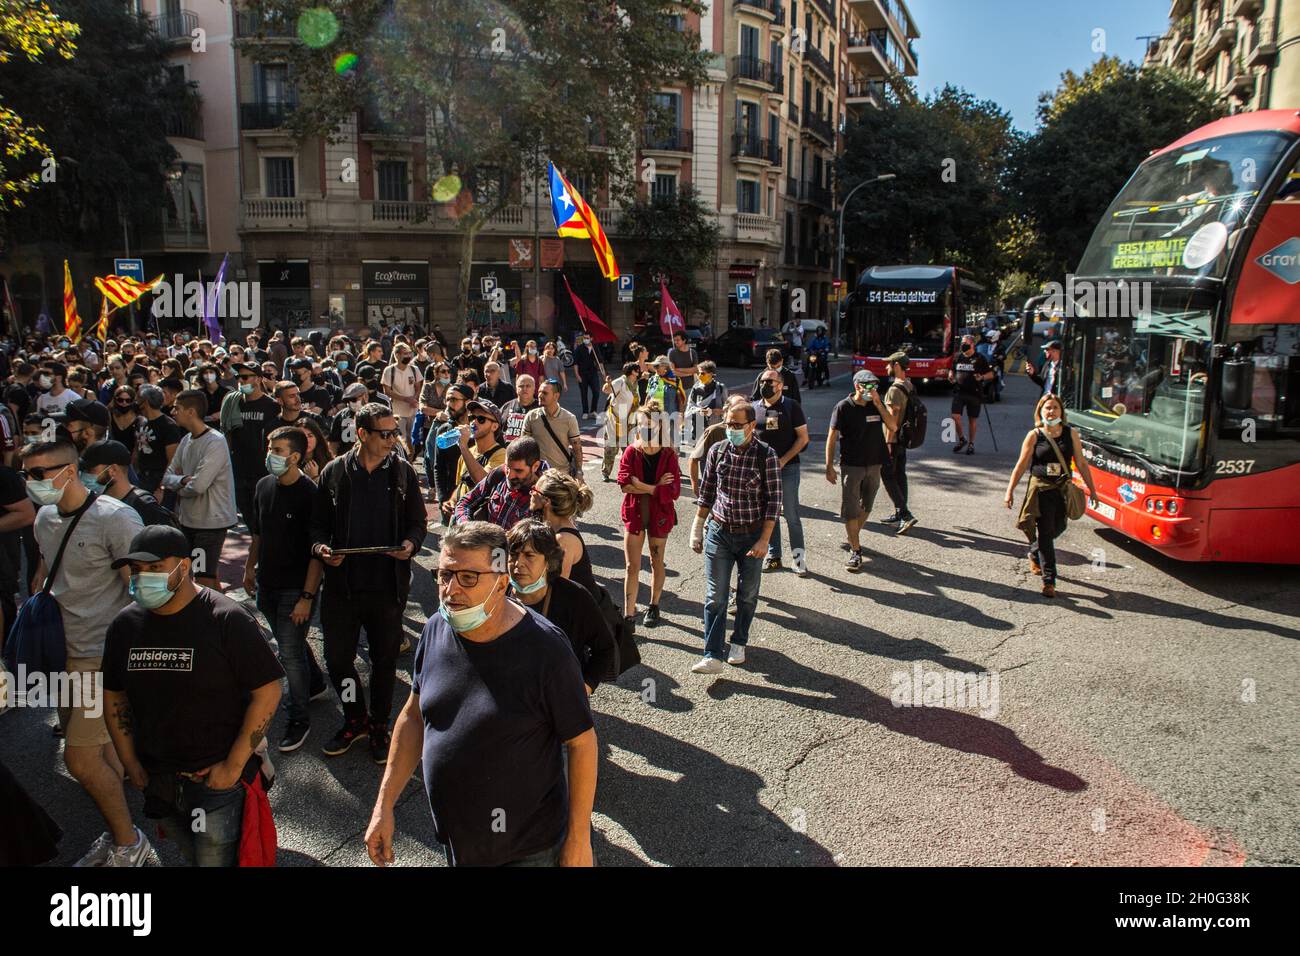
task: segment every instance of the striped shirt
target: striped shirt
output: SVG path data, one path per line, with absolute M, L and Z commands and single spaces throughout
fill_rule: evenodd
M 453 524 L 473 520 L 472 516 L 486 496 L 487 509 L 483 519 L 508 531 L 520 519 L 529 517 L 531 488 L 515 491 L 510 487 L 508 475 L 496 476 L 498 472 L 504 472 L 508 464 L 502 464 L 497 468 L 491 469 L 482 481 L 458 500 L 453 513 Z M 546 462 L 542 460 L 539 475 L 549 470 Z
M 766 520 L 777 521 L 780 515 L 783 498 L 779 456 L 771 447 L 754 437 L 745 445 L 738 448 L 725 439 L 708 450 L 697 507 L 709 509 L 710 517 L 727 528 L 754 526 Z

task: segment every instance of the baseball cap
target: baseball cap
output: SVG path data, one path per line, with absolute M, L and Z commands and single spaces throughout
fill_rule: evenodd
M 1044 350 L 1051 349 L 1055 349 L 1059 350 L 1063 347 L 1061 341 L 1057 339 L 1054 339 L 1047 342 L 1043 345 Z
M 357 373 L 360 378 L 367 381 L 377 378 L 377 373 L 374 367 L 370 365 L 365 365 L 360 368 Z
M 473 412 L 477 411 L 492 417 L 499 425 L 501 422 L 501 412 L 499 407 L 494 403 L 488 400 L 478 399 L 468 402 L 466 407 L 469 412 Z
M 109 428 L 110 416 L 107 407 L 97 401 L 89 399 L 78 399 L 68 404 L 61 420 L 66 423 L 77 421 L 82 421 L 105 428 Z
M 875 374 L 866 369 L 860 369 L 854 375 L 852 381 L 855 386 L 859 385 L 878 384 L 879 380 Z
M 237 373 L 249 373 L 260 377 L 262 374 L 261 366 L 255 363 L 240 363 L 236 362 L 231 364 L 230 368 Z
M 886 362 L 891 365 L 896 364 L 900 365 L 905 370 L 910 366 L 909 358 L 906 352 L 902 351 L 898 351 L 887 357 Z
M 188 558 L 192 556 L 188 540 L 185 534 L 177 528 L 165 525 L 153 525 L 145 528 L 134 537 L 130 545 L 130 552 L 112 563 L 111 568 L 118 569 L 133 561 L 145 563 L 157 562 L 169 557 Z
M 131 462 L 131 453 L 127 447 L 121 443 L 110 439 L 105 439 L 89 445 L 81 457 L 80 462 L 82 469 L 86 469 L 114 465 L 129 466 Z
M 464 398 L 468 401 L 472 401 L 476 398 L 474 390 L 468 385 L 461 383 L 457 383 L 450 386 L 447 391 L 450 393 L 455 392 Z

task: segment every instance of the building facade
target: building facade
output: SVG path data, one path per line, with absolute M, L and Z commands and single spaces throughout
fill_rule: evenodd
M 1224 100 L 1232 112 L 1300 108 L 1300 0 L 1173 0 L 1169 14 L 1170 23 L 1166 34 L 1150 41 L 1144 63 L 1164 65 L 1188 76 L 1199 77 Z

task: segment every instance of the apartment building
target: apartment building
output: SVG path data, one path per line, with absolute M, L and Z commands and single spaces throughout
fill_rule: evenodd
M 1221 96 L 1232 112 L 1300 108 L 1300 0 L 1172 0 L 1169 13 L 1170 25 L 1165 35 L 1150 41 L 1144 63 L 1164 65 L 1190 76 L 1200 77 Z

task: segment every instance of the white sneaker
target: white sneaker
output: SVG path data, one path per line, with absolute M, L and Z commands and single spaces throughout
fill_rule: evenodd
M 704 657 L 691 668 L 691 671 L 696 674 L 708 675 L 721 673 L 726 669 L 720 660 L 710 657 Z
M 103 864 L 104 867 L 116 867 L 127 868 L 143 866 L 151 850 L 151 844 L 138 827 L 134 830 L 138 836 L 138 841 L 134 846 L 124 847 L 114 846 Z
M 746 650 L 745 646 L 732 643 L 727 660 L 728 665 L 740 665 L 745 663 L 746 657 Z
M 91 846 L 87 852 L 74 866 L 79 867 L 102 867 L 113 850 L 115 845 L 110 833 L 104 832 Z

